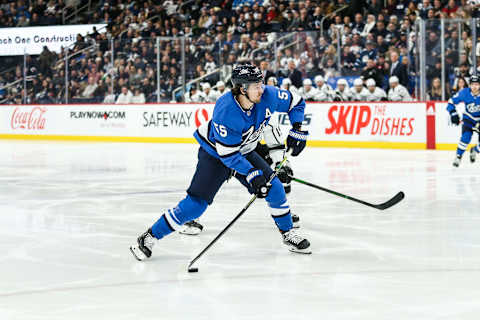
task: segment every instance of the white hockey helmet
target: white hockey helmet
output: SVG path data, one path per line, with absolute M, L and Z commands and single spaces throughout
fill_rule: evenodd
M 363 86 L 363 82 L 362 79 L 358 78 L 356 78 L 353 83 L 355 87 L 356 86 Z
M 389 84 L 398 83 L 399 83 L 399 80 L 397 76 L 391 76 L 389 79 Z
M 282 81 L 282 86 L 284 85 L 288 85 L 286 84 L 290 85 L 292 84 L 291 80 L 288 78 L 284 78 Z
M 370 78 L 368 79 L 367 79 L 366 83 L 367 87 L 376 86 L 376 83 L 374 79 Z
M 303 85 L 305 86 L 309 85 L 310 87 L 312 84 L 312 83 L 311 79 L 307 78 L 303 80 Z
M 343 85 L 347 86 L 348 84 L 346 80 L 347 79 L 341 78 L 337 80 L 337 86 L 339 85 Z
M 216 84 L 217 89 L 219 87 L 225 87 L 225 83 L 224 82 L 220 80 L 220 82 L 219 80 Z
M 202 90 L 210 89 L 211 88 L 210 83 L 206 82 L 201 84 L 202 88 Z
M 317 75 L 316 77 L 315 75 L 314 82 L 316 83 L 320 82 L 324 82 L 324 79 L 322 75 Z

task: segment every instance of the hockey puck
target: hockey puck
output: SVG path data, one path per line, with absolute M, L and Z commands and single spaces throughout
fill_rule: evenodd
M 188 271 L 190 273 L 194 273 L 199 271 L 199 269 L 197 268 L 189 268 Z

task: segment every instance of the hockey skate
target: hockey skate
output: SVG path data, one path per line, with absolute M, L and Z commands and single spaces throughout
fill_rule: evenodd
M 290 251 L 298 253 L 307 254 L 311 254 L 311 250 L 309 249 L 310 245 L 309 241 L 296 233 L 292 228 L 291 230 L 282 233 L 283 241 L 283 243 L 287 245 L 288 246 Z
M 130 250 L 134 256 L 138 261 L 142 261 L 148 258 L 150 258 L 152 253 L 152 249 L 154 245 L 156 240 L 152 233 L 151 228 L 137 238 L 137 244 L 135 245 L 130 246 Z
M 455 167 L 459 167 L 461 159 L 461 156 L 457 155 L 453 163 L 454 168 Z
M 300 226 L 300 220 L 299 216 L 295 214 L 291 214 L 293 224 L 293 228 L 299 228 Z
M 187 235 L 197 235 L 201 233 L 203 229 L 203 225 L 202 225 L 197 221 L 199 220 L 194 220 L 187 222 L 183 225 L 183 229 L 180 230 L 179 233 Z
M 475 147 L 472 147 L 470 150 L 470 162 L 473 163 L 476 161 L 476 157 L 477 151 L 476 152 Z

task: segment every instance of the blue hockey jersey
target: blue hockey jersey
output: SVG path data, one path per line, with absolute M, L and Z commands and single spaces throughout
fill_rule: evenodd
M 260 103 L 256 104 L 249 110 L 244 110 L 236 100 L 231 92 L 225 94 L 218 98 L 213 113 L 212 119 L 199 127 L 194 136 L 201 146 L 207 152 L 211 155 L 219 159 L 228 167 L 246 176 L 248 172 L 253 167 L 244 155 L 254 150 L 259 140 L 261 139 L 263 130 L 268 123 L 274 111 L 288 113 L 289 117 L 291 123 L 302 122 L 304 118 L 305 103 L 301 97 L 287 90 L 283 90 L 273 86 L 265 86 L 265 87 Z
M 456 105 L 464 101 L 465 107 L 465 111 L 463 114 L 464 125 L 470 127 L 475 126 L 476 122 L 480 121 L 480 95 L 473 96 L 470 88 L 464 88 L 448 100 L 447 110 L 449 113 L 456 112 Z

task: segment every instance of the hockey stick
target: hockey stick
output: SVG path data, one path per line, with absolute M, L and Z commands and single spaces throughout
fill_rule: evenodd
M 401 201 L 406 195 L 401 191 L 397 193 L 394 197 L 387 201 L 383 203 L 379 204 L 372 204 L 362 200 L 357 199 L 352 197 L 332 190 L 313 184 L 302 180 L 292 176 L 290 176 L 292 180 L 302 184 L 330 193 L 340 197 L 360 203 L 367 206 L 375 208 L 380 210 L 384 210 L 389 208 Z
M 210 247 L 235 223 L 247 210 L 257 198 L 255 194 L 245 206 L 235 217 L 217 236 L 189 263 L 188 268 L 188 272 L 198 272 L 198 268 L 192 268 L 192 266 Z M 277 175 L 278 170 L 286 163 L 288 152 L 282 161 L 281 161 L 276 170 L 269 179 L 268 184 L 272 183 L 271 182 Z

